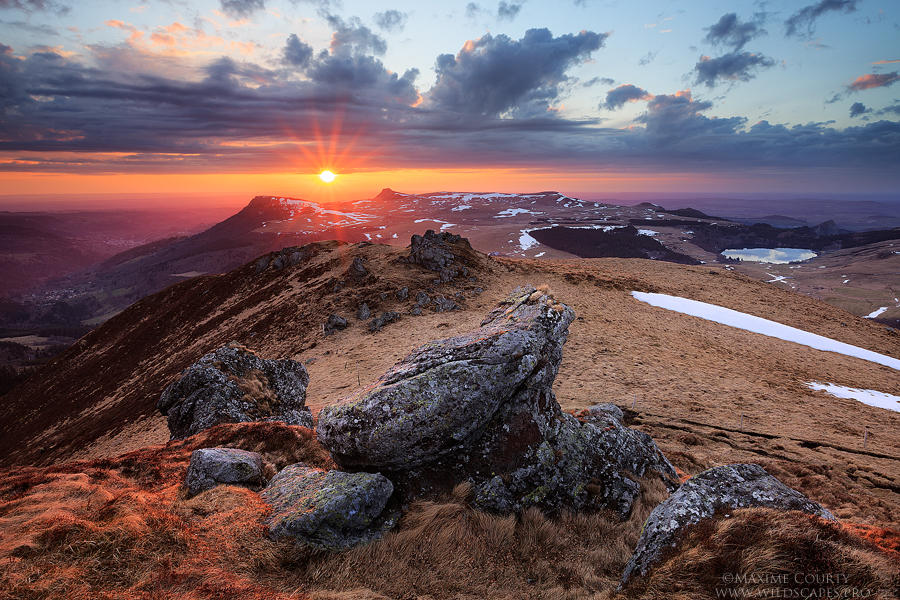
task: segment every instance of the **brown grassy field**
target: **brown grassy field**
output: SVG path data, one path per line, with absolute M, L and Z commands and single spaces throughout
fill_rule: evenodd
M 4 399 L 3 461 L 9 468 L 0 474 L 0 564 L 9 598 L 70 597 L 429 598 L 609 598 L 659 490 L 646 490 L 641 506 L 625 524 L 601 515 L 572 515 L 550 520 L 532 511 L 517 518 L 488 516 L 465 507 L 463 487 L 444 502 L 413 504 L 398 529 L 376 544 L 336 556 L 308 555 L 264 539 L 261 523 L 266 509 L 252 492 L 225 486 L 185 501 L 178 490 L 191 448 L 225 442 L 265 452 L 274 466 L 306 448 L 312 462 L 328 460 L 305 433 L 252 435 L 256 426 L 232 426 L 165 447 L 169 431 L 153 406 L 165 384 L 202 354 L 230 341 L 239 341 L 266 357 L 291 357 L 306 362 L 311 378 L 307 400 L 314 413 L 372 381 L 418 344 L 470 330 L 512 288 L 523 283 L 546 284 L 576 312 L 554 390 L 564 409 L 575 410 L 609 400 L 626 409 L 626 423 L 649 433 L 686 477 L 721 463 L 754 462 L 831 510 L 843 522 L 840 530 L 803 521 L 804 517 L 763 518 L 772 525 L 755 543 L 768 555 L 789 555 L 809 541 L 799 531 L 832 544 L 822 560 L 855 565 L 868 583 L 891 576 L 900 537 L 900 414 L 811 391 L 803 382 L 825 381 L 900 395 L 900 378 L 895 370 L 857 359 L 811 349 L 648 306 L 630 297 L 630 290 L 663 292 L 723 305 L 896 357 L 900 355 L 900 336 L 886 328 L 810 298 L 713 266 L 688 267 L 642 260 L 608 259 L 548 261 L 475 258 L 477 280 L 435 285 L 432 273 L 397 261 L 404 251 L 382 245 L 323 245 L 319 254 L 296 268 L 257 274 L 251 265 L 229 274 L 183 282 L 137 304 L 95 331 L 45 369 L 45 376 Z M 691 577 L 731 543 L 730 520 L 684 542 L 694 559 L 664 565 L 673 581 L 684 578 L 684 599 L 712 594 L 709 581 L 691 589 Z M 464 293 L 460 311 L 411 316 L 392 293 L 402 286 L 447 295 Z M 402 319 L 374 335 L 351 316 L 361 300 L 378 310 L 401 310 Z M 330 311 L 349 317 L 350 328 L 324 337 L 320 325 Z M 371 276 L 357 283 L 346 278 L 347 267 L 356 255 L 365 259 Z M 635 597 L 665 598 L 665 580 L 658 579 L 630 592 Z M 232 430 L 248 432 L 243 442 L 228 438 Z M 752 510 L 739 518 L 754 524 L 760 517 Z M 777 568 L 800 568 L 782 560 Z

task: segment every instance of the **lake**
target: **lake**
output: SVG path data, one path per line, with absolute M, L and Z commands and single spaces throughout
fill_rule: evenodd
M 817 253 L 807 249 L 785 248 L 745 248 L 741 249 L 728 249 L 721 252 L 724 257 L 735 259 L 740 259 L 744 261 L 768 263 L 781 264 L 803 261 L 816 257 Z

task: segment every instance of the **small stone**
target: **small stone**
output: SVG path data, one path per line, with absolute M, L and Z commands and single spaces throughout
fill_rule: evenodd
M 324 332 L 326 336 L 333 334 L 335 331 L 344 329 L 349 325 L 346 319 L 334 313 L 329 315 L 324 327 Z
M 406 300 L 409 296 L 409 287 L 403 287 L 396 291 L 396 296 L 398 300 L 402 301 Z
M 371 317 L 371 312 L 369 307 L 367 303 L 362 303 L 359 307 L 357 311 L 356 316 L 358 320 L 367 320 Z
M 383 312 L 369 323 L 369 330 L 374 333 L 379 331 L 387 324 L 395 321 L 400 318 L 400 313 L 391 311 L 387 312 Z
M 355 257 L 352 262 L 350 269 L 350 275 L 358 278 L 363 277 L 368 274 L 368 270 L 365 265 L 363 261 L 360 257 Z
M 221 484 L 229 484 L 240 485 L 258 490 L 265 484 L 263 473 L 263 460 L 260 454 L 239 449 L 231 448 L 204 448 L 192 452 L 185 482 L 188 498 Z
M 429 304 L 431 300 L 428 294 L 423 291 L 419 291 L 416 295 L 416 304 L 420 306 L 425 306 Z

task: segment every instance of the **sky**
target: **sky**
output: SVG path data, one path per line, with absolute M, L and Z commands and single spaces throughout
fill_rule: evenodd
M 372 197 L 384 186 L 407 192 L 559 190 L 586 198 L 620 192 L 895 194 L 900 180 L 900 4 L 894 0 L 675 1 L 555 0 L 447 1 L 297 0 L 0 0 L 0 195 L 125 193 L 237 195 L 278 194 L 324 199 Z M 316 175 L 326 168 L 339 175 L 327 185 Z

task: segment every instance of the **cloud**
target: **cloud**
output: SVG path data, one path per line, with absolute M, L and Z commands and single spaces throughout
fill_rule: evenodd
M 786 36 L 810 37 L 814 33 L 816 20 L 825 13 L 837 11 L 847 13 L 855 11 L 859 0 L 821 0 L 818 2 L 804 7 L 790 16 L 784 23 L 785 27 Z
M 882 60 L 876 61 L 871 64 L 875 65 L 882 65 L 889 64 L 900 63 L 900 59 L 893 59 L 891 60 Z
M 607 92 L 605 102 L 600 106 L 610 110 L 615 110 L 622 107 L 625 103 L 649 99 L 653 97 L 647 91 L 631 84 L 623 84 Z
M 62 4 L 54 0 L 0 0 L 0 9 L 19 9 L 27 12 L 50 11 L 60 14 L 66 14 L 70 11 L 70 7 Z
M 852 118 L 871 112 L 871 109 L 867 108 L 862 102 L 856 102 L 851 105 L 849 112 L 849 116 Z
M 282 52 L 282 60 L 286 63 L 300 68 L 304 68 L 308 65 L 313 54 L 313 48 L 309 45 L 301 41 L 296 34 L 291 34 L 288 38 L 285 46 Z
M 639 59 L 639 66 L 645 66 L 651 63 L 656 58 L 659 53 L 658 51 L 650 51 Z
M 887 106 L 877 111 L 876 114 L 880 115 L 889 114 L 900 115 L 900 103 L 896 102 L 892 105 Z
M 392 9 L 383 12 L 375 13 L 374 18 L 376 25 L 384 31 L 393 32 L 397 32 L 402 31 L 405 26 L 408 16 L 407 14 L 397 10 Z
M 457 57 L 443 58 L 443 70 L 432 92 L 419 92 L 414 70 L 397 75 L 359 45 L 343 44 L 313 51 L 305 70 L 270 68 L 248 61 L 220 58 L 211 61 L 197 78 L 193 59 L 171 57 L 159 71 L 146 70 L 159 62 L 146 55 L 143 63 L 119 58 L 99 64 L 94 55 L 65 56 L 53 51 L 23 52 L 0 46 L 0 114 L 16 118 L 0 118 L 0 170 L 46 172 L 267 172 L 297 169 L 298 145 L 316 141 L 321 131 L 335 132 L 328 143 L 354 157 L 352 168 L 428 168 L 501 166 L 572 171 L 650 171 L 729 172 L 745 178 L 757 168 L 769 173 L 780 170 L 799 176 L 809 167 L 809 180 L 822 181 L 818 174 L 839 169 L 865 169 L 887 180 L 900 162 L 900 122 L 885 120 L 839 129 L 830 123 L 776 124 L 764 121 L 751 125 L 741 115 L 712 116 L 712 101 L 694 98 L 690 91 L 658 95 L 647 101 L 645 111 L 626 128 L 602 127 L 598 119 L 570 119 L 546 110 L 563 88 L 568 68 L 602 45 L 603 35 L 583 33 L 555 37 L 539 30 L 518 40 L 493 35 L 468 43 Z
M 746 52 L 733 52 L 714 58 L 703 55 L 695 66 L 696 76 L 696 82 L 704 84 L 708 87 L 714 87 L 720 80 L 735 81 L 749 81 L 755 77 L 754 71 L 760 68 L 769 68 L 776 64 L 774 60 L 761 54 Z
M 598 84 L 611 85 L 615 83 L 613 79 L 607 77 L 594 77 L 587 81 L 582 84 L 583 87 L 591 87 Z
M 758 14 L 754 20 L 749 22 L 741 22 L 736 13 L 727 13 L 722 15 L 718 22 L 707 28 L 706 41 L 713 44 L 731 47 L 735 52 L 741 50 L 749 41 L 767 33 L 761 26 L 764 15 Z
M 222 12 L 234 18 L 239 19 L 249 17 L 254 13 L 265 8 L 265 0 L 220 0 L 220 5 Z
M 331 43 L 332 53 L 340 55 L 345 54 L 360 54 L 371 53 L 377 55 L 385 54 L 387 47 L 386 40 L 367 27 L 363 25 L 359 18 L 353 17 L 347 21 L 336 15 L 325 14 L 326 21 L 334 28 Z
M 897 71 L 888 73 L 879 73 L 867 74 L 859 77 L 847 86 L 848 90 L 853 91 L 859 91 L 882 87 L 888 87 L 900 80 L 900 75 Z
M 469 2 L 466 6 L 465 10 L 467 18 L 473 18 L 477 17 L 482 10 L 480 6 L 474 2 Z
M 529 29 L 521 39 L 515 40 L 505 35 L 492 36 L 488 34 L 477 40 L 467 42 L 456 56 L 445 54 L 438 56 L 436 63 L 437 81 L 427 96 L 428 103 L 434 107 L 460 113 L 493 116 L 508 112 L 521 115 L 543 113 L 560 94 L 559 85 L 567 79 L 566 69 L 587 58 L 604 44 L 607 35 L 588 31 L 556 37 L 547 29 Z
M 506 2 L 505 0 L 501 0 L 498 5 L 497 12 L 497 16 L 498 20 L 505 20 L 512 21 L 519 13 L 522 7 L 522 3 L 510 2 Z

